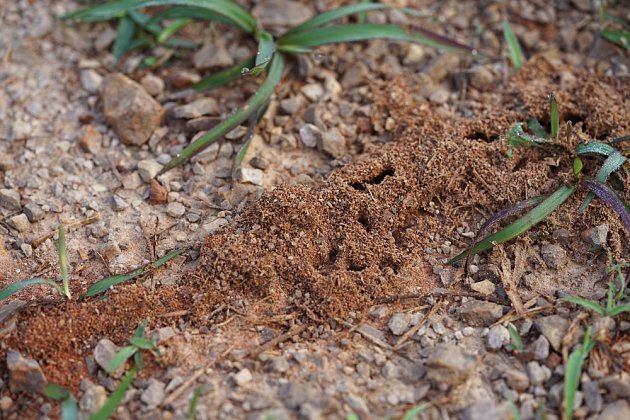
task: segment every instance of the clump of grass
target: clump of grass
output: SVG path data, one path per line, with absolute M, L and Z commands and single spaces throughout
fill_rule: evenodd
M 614 173 L 621 177 L 620 169 L 627 159 L 621 151 L 610 145 L 596 140 L 576 146 L 576 156 L 573 162 L 574 182 L 561 186 L 552 194 L 525 200 L 509 206 L 494 214 L 483 223 L 469 248 L 452 259 L 451 264 L 466 258 L 465 268 L 466 270 L 471 257 L 496 245 L 511 240 L 528 231 L 551 214 L 581 187 L 589 192 L 579 211 L 585 209 L 591 199 L 596 196 L 610 206 L 619 216 L 626 229 L 630 232 L 630 207 L 606 182 L 609 176 Z M 524 133 L 521 123 L 516 124 L 511 130 L 509 136 L 509 145 L 513 147 L 537 147 L 553 152 L 565 151 L 565 147 L 557 142 L 559 126 L 558 106 L 554 95 L 550 95 L 551 134 L 547 134 L 537 120 L 532 120 L 528 123 L 535 135 Z M 580 156 L 593 154 L 606 157 L 595 178 L 586 177 L 582 174 L 584 166 Z M 511 224 L 495 233 L 480 239 L 489 232 L 491 226 L 508 217 L 519 213 L 533 206 L 534 208 Z M 615 144 L 616 138 L 610 141 Z
M 628 50 L 630 50 L 630 22 L 624 19 L 607 13 L 605 0 L 600 0 L 599 5 L 599 21 L 602 26 L 601 35 L 607 40 Z
M 163 167 L 158 176 L 186 161 L 265 108 L 274 90 L 281 80 L 286 64 L 286 55 L 312 53 L 314 48 L 329 44 L 361 41 L 373 39 L 385 39 L 422 44 L 449 51 L 472 54 L 478 54 L 474 48 L 425 29 L 407 30 L 399 25 L 366 23 L 365 15 L 368 11 L 394 9 L 391 5 L 368 2 L 339 7 L 316 16 L 276 36 L 265 30 L 251 14 L 235 2 L 228 0 L 202 1 L 188 0 L 117 0 L 71 12 L 61 18 L 91 22 L 117 20 L 119 25 L 119 32 L 113 55 L 118 59 L 126 52 L 136 47 L 153 45 L 146 38 L 152 33 L 157 41 L 169 42 L 175 40 L 171 36 L 193 19 L 220 22 L 237 28 L 252 36 L 258 45 L 257 53 L 245 61 L 210 76 L 193 86 L 198 90 L 211 89 L 228 84 L 244 76 L 255 76 L 266 72 L 266 76 L 259 89 L 242 108 L 225 119 L 217 126 L 196 140 Z M 161 5 L 165 8 L 152 16 L 138 10 Z M 354 15 L 359 18 L 359 23 L 336 24 L 335 21 Z M 421 15 L 418 11 L 407 8 L 396 8 L 404 13 L 417 16 Z M 243 152 L 235 164 L 235 171 L 246 153 L 248 143 L 244 143 Z M 176 19 L 169 26 L 164 26 L 166 21 Z
M 60 226 L 58 230 L 58 245 L 57 249 L 59 266 L 62 279 L 62 284 L 61 286 L 55 281 L 48 279 L 38 278 L 34 278 L 13 283 L 0 291 L 0 301 L 5 299 L 27 287 L 38 284 L 44 284 L 50 286 L 55 291 L 67 299 L 71 299 L 71 294 L 69 288 L 69 279 L 67 265 L 67 252 L 65 236 L 65 230 L 64 226 Z

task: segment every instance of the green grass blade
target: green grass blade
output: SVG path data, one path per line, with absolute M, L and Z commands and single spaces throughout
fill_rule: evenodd
M 596 177 L 599 182 L 605 182 L 612 173 L 620 169 L 627 159 L 627 158 L 617 151 L 615 151 L 608 156 L 600 168 Z M 589 192 L 587 196 L 577 211 L 581 212 L 586 209 L 594 197 L 594 193 Z
M 139 337 L 133 337 L 129 339 L 130 344 L 140 349 L 148 350 L 152 350 L 155 346 L 155 343 L 151 340 L 145 338 Z
M 187 419 L 190 420 L 194 420 L 196 417 L 196 408 L 201 395 L 203 391 L 203 386 L 202 388 L 201 386 L 196 388 L 194 392 L 193 397 L 190 402 L 187 413 Z
M 143 274 L 146 268 L 142 267 L 137 269 L 130 273 L 121 275 L 115 275 L 109 276 L 95 283 L 89 287 L 86 293 L 86 297 L 92 297 L 106 291 L 111 287 L 135 278 Z
M 192 41 L 186 39 L 178 38 L 170 38 L 164 42 L 164 45 L 169 48 L 178 49 L 178 48 L 189 49 L 196 49 L 198 46 L 198 44 Z
M 119 0 L 81 9 L 62 16 L 63 19 L 73 19 L 87 21 L 92 21 L 109 20 L 114 18 L 123 16 L 130 11 L 143 7 L 162 6 L 188 6 L 201 8 L 212 12 L 223 17 L 234 25 L 244 30 L 249 33 L 254 33 L 257 28 L 257 23 L 254 17 L 248 12 L 236 3 L 230 0 L 123 0 Z
M 589 141 L 591 142 L 579 144 L 576 148 L 576 152 L 578 155 L 589 154 L 597 154 L 605 156 L 608 156 L 618 151 L 617 149 L 605 143 L 597 141 Z
M 368 19 L 367 11 L 363 11 L 363 12 L 358 13 L 357 20 L 358 23 L 367 23 Z M 364 4 L 371 4 L 373 3 L 372 0 L 361 0 L 361 3 Z
M 55 282 L 51 280 L 39 278 L 34 278 L 26 280 L 15 282 L 8 286 L 0 292 L 0 300 L 6 299 L 8 297 L 18 292 L 22 289 L 29 286 L 36 284 L 46 284 L 53 287 L 59 294 L 65 296 L 64 290 Z
M 551 136 L 554 140 L 558 140 L 559 124 L 559 115 L 557 101 L 554 93 L 552 92 L 550 95 L 550 109 L 551 131 Z
M 259 43 L 255 61 L 253 68 L 245 72 L 244 74 L 251 75 L 258 75 L 264 71 L 267 66 L 270 62 L 276 50 L 276 47 L 274 41 L 273 36 L 267 32 L 264 31 L 259 33 L 258 38 Z
M 257 111 L 269 98 L 280 81 L 284 67 L 284 57 L 280 54 L 275 54 L 269 66 L 267 77 L 253 97 L 251 97 L 245 106 L 224 120 L 218 125 L 190 145 L 177 156 L 166 164 L 158 174 L 162 174 L 171 169 L 179 165 L 220 138 L 232 129 L 240 124 L 248 118 L 252 113 Z
M 269 103 L 268 102 L 258 110 L 257 114 L 252 114 L 249 121 L 248 125 L 248 129 L 244 139 L 243 144 L 239 150 L 234 161 L 232 169 L 232 176 L 235 180 L 237 173 L 238 169 L 240 168 L 248 150 L 255 132 L 255 127 L 256 125 L 264 115 L 268 107 Z
M 574 193 L 576 186 L 562 186 L 537 206 L 528 213 L 505 228 L 485 238 L 470 249 L 463 252 L 451 260 L 450 264 L 465 258 L 469 255 L 473 255 L 479 253 L 488 249 L 495 245 L 508 241 L 516 237 L 530 229 L 552 213 Z
M 535 134 L 536 137 L 547 139 L 549 136 L 548 132 L 547 134 L 544 128 L 540 123 L 535 117 L 533 117 L 528 120 L 527 125 L 528 129 Z
M 607 312 L 607 316 L 612 317 L 613 317 L 625 312 L 630 312 L 630 304 L 623 304 L 615 306 L 608 311 Z
M 123 379 L 117 389 L 113 392 L 99 411 L 89 417 L 90 420 L 105 420 L 109 419 L 123 399 L 126 391 L 137 373 L 137 368 L 133 367 Z
M 551 149 L 556 148 L 559 146 L 549 142 L 546 137 L 540 137 L 532 136 L 526 133 L 523 128 L 522 123 L 516 123 L 512 128 L 509 133 L 508 137 L 508 141 L 511 146 L 516 147 L 524 146 L 525 147 L 535 147 L 545 149 Z
M 67 249 L 65 235 L 65 229 L 63 225 L 59 227 L 58 233 L 59 237 L 58 246 L 58 257 L 62 280 L 64 294 L 67 298 L 71 297 L 69 289 L 69 283 L 67 261 Z
M 61 416 L 62 420 L 78 420 L 79 416 L 78 415 L 78 407 L 77 402 L 74 397 L 71 395 L 63 401 L 61 408 Z
M 610 142 L 613 143 L 619 143 L 621 142 L 630 140 L 630 135 L 625 135 L 627 136 L 623 136 L 611 139 Z
M 523 54 L 522 49 L 519 42 L 510 25 L 507 19 L 504 16 L 503 21 L 504 33 L 504 37 L 508 46 L 510 59 L 512 63 L 517 70 L 521 70 L 523 63 Z
M 134 346 L 135 345 L 131 345 L 122 348 L 111 360 L 107 367 L 106 371 L 111 374 L 111 373 L 116 371 L 121 365 L 135 353 L 138 351 L 138 347 Z
M 422 412 L 424 412 L 426 408 L 426 404 L 422 404 L 415 406 L 410 409 L 406 412 L 405 413 L 402 419 L 403 420 L 416 420 Z
M 605 316 L 606 310 L 598 303 L 594 301 L 585 299 L 575 296 L 569 296 L 562 299 L 564 301 L 572 303 L 583 307 L 592 311 L 601 316 Z
M 152 268 L 157 268 L 169 261 L 175 257 L 181 254 L 187 250 L 187 248 L 180 248 L 165 255 L 159 259 L 151 263 Z
M 134 336 L 139 338 L 143 337 L 146 326 L 148 323 L 148 319 L 146 319 L 140 324 L 139 324 L 135 331 Z
M 112 53 L 115 59 L 115 64 L 117 64 L 120 60 L 124 54 L 124 53 L 128 51 L 131 43 L 136 31 L 136 27 L 133 20 L 127 16 L 123 16 L 119 21 L 117 31 L 117 36 L 115 42 L 113 46 Z
M 169 25 L 160 32 L 157 37 L 157 41 L 160 43 L 164 43 L 173 35 L 178 31 L 187 25 L 193 20 L 190 19 L 177 19 L 172 21 Z
M 515 327 L 511 325 L 512 324 L 508 325 L 508 331 L 510 338 L 510 344 L 515 351 L 519 352 L 523 352 L 524 350 L 524 346 L 521 338 L 518 332 L 515 328 Z
M 474 49 L 450 39 L 428 31 L 420 32 L 408 32 L 403 28 L 397 25 L 383 24 L 347 24 L 316 28 L 306 31 L 284 35 L 277 40 L 278 51 L 307 51 L 311 48 L 328 44 L 369 40 L 374 39 L 387 39 L 418 43 L 449 51 L 472 53 Z
M 252 56 L 246 60 L 215 74 L 203 79 L 191 87 L 197 91 L 209 90 L 226 85 L 242 77 L 247 71 L 255 65 L 255 57 Z
M 614 43 L 622 47 L 630 50 L 630 31 L 615 30 L 607 28 L 602 31 L 602 36 L 609 41 Z
M 340 7 L 329 11 L 324 12 L 286 31 L 282 36 L 286 36 L 297 33 L 313 29 L 350 15 L 362 13 L 369 11 L 385 9 L 391 9 L 392 6 L 383 4 L 373 3 L 367 3 L 363 3 Z
M 577 155 L 574 159 L 573 164 L 573 172 L 575 177 L 577 177 L 581 172 L 583 168 L 583 162 Z
M 57 401 L 63 400 L 67 398 L 71 395 L 68 390 L 52 382 L 48 382 L 46 386 L 43 391 L 43 394 L 47 397 Z
M 599 16 L 599 23 L 602 24 L 605 22 L 606 18 L 606 0 L 599 0 L 598 14 Z
M 159 24 L 151 22 L 152 17 L 148 15 L 137 10 L 133 10 L 128 13 L 128 15 L 136 24 L 154 35 L 158 35 L 162 29 Z
M 564 418 L 568 420 L 572 419 L 574 409 L 575 395 L 578 387 L 583 363 L 594 346 L 595 342 L 590 336 L 590 328 L 586 331 L 583 343 L 570 354 L 565 371 L 564 390 L 564 400 L 563 404 L 564 408 Z

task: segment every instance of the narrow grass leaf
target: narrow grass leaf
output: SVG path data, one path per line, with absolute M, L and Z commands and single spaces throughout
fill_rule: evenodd
M 54 383 L 49 382 L 43 390 L 43 394 L 47 397 L 52 399 L 58 401 L 64 400 L 70 396 L 70 392 L 66 389 Z
M 157 268 L 169 261 L 175 257 L 181 254 L 188 249 L 186 248 L 181 248 L 174 251 L 168 253 L 159 259 L 151 263 L 152 268 Z
M 615 30 L 607 28 L 602 31 L 602 36 L 606 39 L 626 49 L 630 49 L 630 31 Z
M 315 28 L 320 27 L 334 21 L 350 15 L 376 10 L 391 9 L 392 6 L 383 4 L 362 2 L 364 3 L 350 5 L 337 8 L 321 13 L 314 17 L 286 31 L 282 36 L 286 36 Z
M 255 127 L 256 125 L 264 115 L 268 107 L 269 103 L 267 103 L 260 108 L 256 114 L 253 114 L 249 117 L 248 128 L 247 132 L 245 136 L 243 144 L 239 150 L 234 161 L 232 169 L 232 176 L 235 180 L 239 168 L 240 168 L 249 148 L 255 132 Z
M 614 138 L 609 141 L 612 143 L 618 143 L 630 140 L 630 135 L 626 135 L 628 136 L 625 136 Z
M 269 98 L 280 81 L 284 67 L 284 57 L 280 54 L 274 54 L 268 70 L 267 77 L 253 97 L 247 102 L 245 106 L 227 118 L 218 125 L 184 149 L 181 153 L 166 164 L 158 174 L 162 174 L 179 165 L 207 147 L 247 119 L 250 115 L 258 110 Z
M 67 264 L 67 248 L 65 236 L 65 229 L 63 225 L 59 227 L 58 232 L 59 237 L 58 244 L 58 257 L 63 286 L 64 294 L 67 298 L 71 297 L 69 289 L 68 269 Z
M 503 19 L 504 37 L 508 46 L 510 59 L 512 63 L 517 70 L 521 70 L 523 63 L 523 54 L 522 49 L 519 42 L 510 25 L 507 19 L 504 17 Z
M 141 323 L 139 324 L 135 331 L 134 336 L 139 338 L 143 337 L 146 326 L 148 323 L 148 319 L 146 319 Z
M 196 408 L 201 395 L 203 391 L 203 387 L 200 386 L 195 389 L 194 393 L 189 405 L 187 413 L 187 419 L 192 420 L 196 419 Z
M 136 27 L 133 20 L 129 16 L 125 16 L 119 19 L 116 39 L 113 46 L 112 53 L 115 59 L 115 64 L 117 64 L 125 53 L 128 51 L 131 43 L 136 31 Z
M 424 412 L 426 408 L 426 405 L 422 404 L 415 406 L 410 409 L 406 412 L 405 413 L 402 419 L 403 420 L 416 420 L 422 412 Z
M 363 12 L 358 13 L 357 20 L 358 23 L 367 23 L 368 19 L 367 11 L 363 11 Z M 361 0 L 361 4 L 369 4 L 373 3 L 372 0 Z
M 572 419 L 574 409 L 575 397 L 577 389 L 579 384 L 579 380 L 583 363 L 594 346 L 595 342 L 590 335 L 590 327 L 585 334 L 583 344 L 579 346 L 570 354 L 565 371 L 564 386 L 564 400 L 563 404 L 564 408 L 564 418 L 568 420 Z
M 255 63 L 255 57 L 253 56 L 246 60 L 215 74 L 203 79 L 192 86 L 193 89 L 197 91 L 209 90 L 226 85 L 234 81 L 239 79 L 253 67 Z
M 551 131 L 551 136 L 554 140 L 558 140 L 559 124 L 559 115 L 557 101 L 554 93 L 552 92 L 550 95 L 550 109 Z
M 16 282 L 8 286 L 0 292 L 0 300 L 6 299 L 8 297 L 18 292 L 24 288 L 36 284 L 45 284 L 51 286 L 60 294 L 65 296 L 64 290 L 55 282 L 51 280 L 39 278 L 35 278 Z
M 128 15 L 136 24 L 150 33 L 154 35 L 158 35 L 162 30 L 159 24 L 152 22 L 152 17 L 148 15 L 137 10 L 130 10 Z
M 594 301 L 575 296 L 569 296 L 562 299 L 564 301 L 572 303 L 583 307 L 592 311 L 601 316 L 605 316 L 606 310 L 598 303 Z
M 516 147 L 524 146 L 525 147 L 535 147 L 550 150 L 556 150 L 562 148 L 561 145 L 552 143 L 547 139 L 547 135 L 544 137 L 533 136 L 525 133 L 522 123 L 517 123 L 511 129 L 508 136 L 508 142 L 511 146 Z
M 99 411 L 90 416 L 89 420 L 107 420 L 114 412 L 123 399 L 128 388 L 137 373 L 137 368 L 133 367 L 123 379 L 117 389 L 113 392 Z
M 536 136 L 541 138 L 545 138 L 545 139 L 549 137 L 549 135 L 545 130 L 543 126 L 540 123 L 535 117 L 533 117 L 528 120 L 527 125 L 527 126 Z
M 119 0 L 81 9 L 62 16 L 63 19 L 73 19 L 87 21 L 93 21 L 108 20 L 125 15 L 128 12 L 139 8 L 157 6 L 188 6 L 201 8 L 215 13 L 222 16 L 233 25 L 238 27 L 250 33 L 254 33 L 257 28 L 257 23 L 254 17 L 248 12 L 236 3 L 230 0 L 214 0 L 210 1 L 206 0 Z
M 597 174 L 596 179 L 603 183 L 607 180 L 610 174 L 620 169 L 627 159 L 627 158 L 617 151 L 615 151 L 607 157 L 603 164 L 600 168 Z M 579 208 L 578 212 L 582 212 L 590 203 L 594 197 L 594 193 L 590 192 L 587 196 L 584 201 Z
M 76 399 L 71 395 L 63 401 L 61 408 L 61 420 L 78 420 L 79 417 L 78 412 L 78 407 Z
M 583 162 L 580 158 L 576 156 L 574 159 L 573 164 L 573 172 L 576 177 L 580 174 L 583 168 Z
M 516 237 L 530 229 L 552 213 L 572 195 L 576 189 L 576 185 L 571 186 L 562 186 L 538 205 L 534 209 L 505 228 L 487 237 L 469 249 L 463 252 L 449 262 L 453 263 L 471 255 L 477 254 L 490 248 L 497 244 L 503 243 Z
M 618 16 L 612 15 L 611 15 L 607 13 L 606 16 L 606 20 L 616 23 L 628 29 L 630 29 L 630 21 Z
M 193 20 L 190 19 L 177 19 L 172 21 L 169 25 L 160 32 L 157 37 L 157 40 L 160 44 L 165 42 L 178 31 L 187 25 Z
M 250 69 L 244 74 L 256 76 L 263 72 L 267 66 L 270 62 L 276 50 L 276 48 L 273 37 L 270 33 L 264 31 L 258 34 L 258 40 L 259 42 L 255 60 L 254 67 Z
M 608 311 L 607 312 L 607 316 L 613 317 L 625 312 L 630 312 L 630 304 L 623 304 L 615 306 Z
M 512 418 L 515 420 L 522 420 L 522 418 L 518 409 L 513 399 L 510 397 L 508 400 L 510 407 L 511 412 L 512 414 Z
M 130 273 L 121 275 L 115 275 L 109 276 L 101 280 L 89 287 L 86 293 L 86 297 L 92 297 L 108 290 L 109 288 L 137 277 L 144 273 L 145 269 L 144 267 L 137 269 Z
M 587 189 L 595 194 L 599 198 L 614 209 L 620 217 L 627 231 L 630 233 L 630 213 L 622 201 L 612 189 L 605 184 L 595 179 L 588 179 L 583 182 Z
M 281 36 L 277 41 L 278 50 L 295 52 L 297 50 L 307 51 L 311 48 L 328 44 L 369 40 L 374 39 L 387 39 L 418 43 L 449 51 L 472 53 L 474 49 L 449 38 L 424 30 L 420 30 L 413 32 L 408 32 L 403 28 L 397 25 L 385 24 L 345 24 L 314 28 L 310 30 Z
M 524 346 L 521 338 L 518 332 L 514 326 L 510 324 L 509 326 L 508 324 L 508 331 L 510 338 L 510 344 L 515 351 L 519 352 L 523 352 L 524 350 Z
M 591 142 L 579 144 L 576 148 L 576 152 L 578 155 L 591 154 L 596 154 L 606 156 L 606 157 L 618 151 L 617 149 L 605 143 L 597 141 L 589 141 Z
M 140 349 L 148 350 L 152 350 L 155 346 L 155 343 L 151 340 L 145 338 L 137 337 L 133 337 L 129 339 L 130 344 Z
M 187 49 L 196 49 L 198 45 L 194 42 L 186 39 L 178 38 L 171 38 L 167 40 L 166 40 L 163 45 L 169 48 L 178 49 L 178 48 Z
M 137 346 L 131 345 L 122 348 L 111 360 L 107 367 L 106 372 L 111 373 L 115 371 L 128 359 L 138 350 Z
M 598 14 L 599 16 L 599 23 L 602 24 L 605 22 L 606 18 L 606 0 L 599 0 Z

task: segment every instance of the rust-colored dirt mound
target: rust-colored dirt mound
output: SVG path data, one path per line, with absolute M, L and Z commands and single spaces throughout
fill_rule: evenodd
M 362 158 L 332 174 L 324 184 L 314 187 L 298 186 L 277 188 L 246 209 L 232 226 L 206 240 L 197 273 L 183 277 L 178 288 L 163 287 L 151 292 L 139 286 L 119 286 L 106 302 L 88 301 L 29 309 L 18 316 L 18 327 L 5 341 L 7 349 L 15 349 L 43 361 L 47 378 L 76 388 L 85 373 L 84 359 L 99 338 L 109 337 L 121 345 L 141 320 L 151 317 L 151 326 L 161 323 L 159 314 L 185 309 L 193 322 L 204 324 L 213 310 L 223 303 L 257 312 L 250 315 L 261 317 L 298 309 L 310 318 L 344 316 L 350 311 L 363 311 L 380 297 L 402 293 L 422 293 L 444 285 L 441 275 L 448 259 L 471 243 L 466 232 L 475 231 L 477 223 L 501 207 L 524 198 L 551 192 L 572 178 L 571 153 L 556 155 L 537 150 L 517 150 L 508 158 L 505 137 L 512 124 L 534 116 L 547 123 L 547 94 L 553 90 L 557 95 L 563 122 L 561 141 L 570 147 L 581 141 L 596 137 L 621 135 L 630 133 L 630 83 L 586 76 L 568 80 L 556 77 L 562 71 L 539 59 L 525 67 L 508 87 L 495 93 L 473 119 L 444 119 L 414 100 L 414 92 L 422 87 L 417 81 L 398 79 L 374 89 L 375 121 L 393 117 L 397 125 L 396 141 L 374 149 Z M 595 200 L 582 215 L 575 211 L 586 194 L 581 191 L 535 230 L 544 235 L 562 227 L 575 235 L 599 223 L 608 222 L 613 257 L 628 256 L 629 241 L 615 213 Z

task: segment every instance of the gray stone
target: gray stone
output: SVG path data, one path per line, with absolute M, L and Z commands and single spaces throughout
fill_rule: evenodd
M 547 339 L 555 351 L 560 352 L 562 345 L 562 340 L 569 326 L 570 322 L 566 319 L 559 315 L 553 315 L 544 317 L 536 319 L 535 324 L 538 329 Z
M 103 77 L 94 70 L 92 69 L 86 69 L 81 71 L 80 80 L 81 78 L 81 83 L 84 89 L 88 92 L 93 94 L 98 92 L 101 86 L 103 81 Z
M 147 387 L 141 395 L 140 400 L 146 404 L 148 408 L 156 408 L 161 404 L 164 399 L 165 395 L 165 385 L 164 383 L 153 378 L 151 378 Z
M 550 346 L 549 342 L 544 335 L 540 335 L 533 343 L 534 356 L 536 360 L 545 360 L 549 357 Z
M 172 217 L 174 218 L 178 218 L 183 216 L 184 215 L 186 211 L 186 207 L 182 204 L 178 202 L 172 202 L 167 205 L 167 214 Z
M 469 405 L 464 409 L 460 418 L 463 420 L 476 420 L 499 419 L 511 419 L 512 417 L 511 412 L 505 412 L 503 405 L 496 404 L 494 401 L 484 399 Z
M 404 334 L 408 329 L 410 324 L 411 318 L 410 314 L 397 312 L 392 315 L 388 323 L 388 327 L 392 334 L 399 336 Z
M 281 111 L 288 115 L 294 115 L 302 108 L 304 104 L 304 100 L 301 95 L 297 95 L 281 100 L 279 106 Z
M 318 144 L 321 144 L 322 138 L 322 133 L 316 125 L 310 124 L 306 124 L 299 128 L 299 132 L 300 138 L 305 147 L 313 148 L 318 146 Z
M 216 67 L 226 67 L 234 64 L 234 59 L 227 49 L 224 42 L 213 39 L 205 42 L 201 49 L 196 52 L 193 57 L 193 61 L 195 68 L 202 69 Z
M 315 83 L 304 85 L 300 91 L 304 96 L 312 102 L 316 102 L 322 97 L 324 93 L 324 89 L 321 84 Z
M 143 88 L 151 95 L 155 97 L 161 94 L 164 90 L 165 84 L 163 79 L 152 74 L 148 73 L 142 78 L 140 82 Z
M 89 413 L 94 413 L 100 409 L 105 403 L 107 399 L 107 391 L 103 386 L 94 384 L 89 379 L 84 379 L 81 384 L 81 387 L 84 391 L 79 403 L 79 406 L 82 411 Z
M 409 44 L 407 52 L 403 60 L 403 64 L 408 65 L 420 63 L 426 54 L 424 46 L 417 44 Z
M 543 260 L 547 265 L 549 267 L 553 269 L 557 269 L 561 268 L 566 265 L 567 261 L 567 254 L 565 250 L 561 246 L 554 244 L 549 244 L 541 246 L 541 255 Z
M 250 370 L 246 368 L 244 368 L 238 372 L 234 375 L 234 379 L 235 383 L 239 386 L 242 386 L 250 382 L 253 378 L 252 374 Z
M 31 245 L 27 243 L 24 243 L 20 245 L 20 248 L 23 252 L 26 257 L 28 257 L 32 256 L 33 252 L 33 249 Z
M 212 234 L 219 230 L 219 229 L 228 224 L 228 221 L 224 218 L 217 218 L 215 219 L 210 221 L 202 225 L 202 229 L 208 234 Z
M 12 393 L 24 392 L 37 393 L 42 391 L 46 385 L 47 381 L 38 363 L 33 359 L 26 359 L 18 352 L 12 351 L 7 354 L 6 361 L 9 374 L 9 387 Z
M 163 119 L 164 111 L 160 104 L 153 99 L 140 85 L 121 74 L 115 73 L 106 77 L 103 82 L 102 91 L 103 106 L 106 123 L 110 124 L 123 143 L 136 146 L 145 144 Z
M 491 327 L 486 339 L 488 349 L 497 351 L 510 342 L 510 338 L 508 329 L 501 325 L 495 325 Z
M 610 394 L 610 398 L 614 399 L 619 397 L 624 398 L 630 398 L 630 375 L 622 370 L 620 373 L 607 377 L 601 380 L 600 384 L 606 388 Z
M 537 361 L 532 361 L 527 364 L 527 368 L 531 384 L 535 386 L 543 385 L 545 381 L 551 377 L 551 373 L 550 369 L 546 366 L 541 366 Z
M 595 248 L 599 249 L 605 247 L 607 242 L 607 237 L 609 230 L 609 226 L 606 222 L 604 224 L 588 229 L 582 233 L 581 237 L 589 244 Z
M 475 326 L 487 326 L 498 320 L 503 314 L 503 306 L 494 303 L 472 299 L 461 305 L 458 311 L 461 319 L 468 324 Z
M 346 142 L 345 138 L 337 128 L 333 128 L 328 130 L 323 133 L 321 141 L 322 143 L 322 150 L 333 158 L 338 159 L 344 156 L 347 152 L 346 147 Z
M 584 395 L 585 402 L 591 413 L 597 413 L 601 411 L 603 406 L 603 399 L 600 393 L 599 384 L 595 381 L 587 381 L 583 382 L 581 388 Z
M 253 185 L 263 186 L 264 182 L 264 173 L 261 169 L 247 168 L 239 168 L 238 174 L 238 178 L 241 182 L 255 184 Z
M 496 288 L 495 284 L 491 281 L 486 279 L 475 283 L 471 284 L 471 289 L 482 294 L 487 296 L 492 295 L 496 292 Z
M 151 336 L 152 340 L 157 344 L 163 343 L 167 340 L 176 335 L 175 331 L 172 327 L 168 326 L 164 327 L 152 331 Z
M 281 357 L 275 357 L 271 358 L 269 362 L 269 366 L 270 370 L 274 372 L 283 373 L 290 369 L 290 365 L 286 357 L 279 356 Z
M 30 230 L 30 223 L 27 217 L 23 212 L 19 214 L 14 216 L 8 219 L 8 224 L 19 232 L 24 232 Z
M 103 370 L 107 370 L 108 366 L 119 350 L 119 349 L 110 339 L 104 338 L 99 341 L 96 346 L 93 353 L 94 358 L 96 362 Z M 118 369 L 110 375 L 115 378 L 120 378 L 124 372 L 124 363 Z
M 426 363 L 427 371 L 427 378 L 434 383 L 444 384 L 454 386 L 463 383 L 470 375 L 476 365 L 477 360 L 475 356 L 466 352 L 461 348 L 452 344 L 440 344 L 434 348 L 432 353 Z
M 137 166 L 137 170 L 138 174 L 142 180 L 148 183 L 155 177 L 162 168 L 162 165 L 157 162 L 153 160 L 145 159 L 147 160 L 142 160 L 138 162 Z
M 620 400 L 607 405 L 606 405 L 597 419 L 598 420 L 613 420 L 630 419 L 630 405 L 628 401 Z
M 377 320 L 385 318 L 389 312 L 389 309 L 387 305 L 378 305 L 373 307 L 369 310 L 368 314 L 371 319 Z
M 285 384 L 281 385 L 278 395 L 286 407 L 290 409 L 297 409 L 304 404 L 308 402 L 314 403 L 320 405 L 325 401 L 325 397 L 316 384 L 309 384 L 308 386 L 304 384 L 294 382 L 290 382 Z
M 295 26 L 312 17 L 314 13 L 312 9 L 299 1 L 291 0 L 269 0 L 257 3 L 252 10 L 252 14 L 257 20 L 262 27 L 267 27 L 272 26 L 285 28 Z
M 130 206 L 129 205 L 126 200 L 122 197 L 118 195 L 114 194 L 113 197 L 113 209 L 116 211 L 122 211 L 128 208 Z
M 129 190 L 134 190 L 142 185 L 142 180 L 137 172 L 132 172 L 132 173 L 125 175 L 122 180 L 122 184 L 124 189 Z
M 0 206 L 8 210 L 18 210 L 21 208 L 20 201 L 21 198 L 19 192 L 13 189 L 0 189 Z
M 362 324 L 361 323 L 357 329 L 360 333 L 361 333 L 379 341 L 383 343 L 386 343 L 386 341 L 384 333 L 378 329 L 377 329 L 370 325 L 365 323 Z
M 178 106 L 173 109 L 173 117 L 181 119 L 195 119 L 206 115 L 217 114 L 219 113 L 219 109 L 216 100 L 212 98 L 207 97 L 198 99 L 188 104 Z
M 438 104 L 445 104 L 448 100 L 450 96 L 449 92 L 443 89 L 437 89 L 437 90 L 430 94 L 429 98 L 428 99 L 432 102 Z

